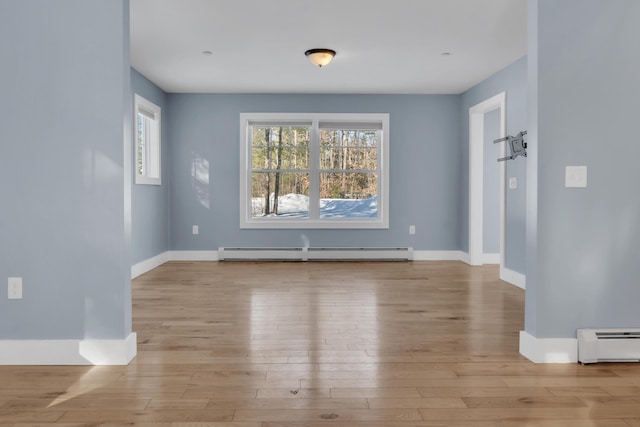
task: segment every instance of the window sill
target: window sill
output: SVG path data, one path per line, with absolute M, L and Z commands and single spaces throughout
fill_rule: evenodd
M 161 184 L 161 179 L 159 178 L 153 178 L 142 176 L 136 176 L 135 179 L 135 184 L 148 185 L 153 185 L 160 186 Z
M 265 219 L 254 219 L 242 221 L 240 225 L 240 229 L 389 229 L 388 221 L 380 220 L 327 220 L 323 221 L 280 219 L 273 218 Z

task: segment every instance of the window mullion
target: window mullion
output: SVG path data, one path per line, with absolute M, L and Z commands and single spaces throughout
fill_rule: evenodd
M 309 180 L 310 184 L 309 189 L 309 217 L 312 221 L 320 218 L 320 174 L 319 170 L 320 164 L 320 134 L 317 120 L 314 120 L 311 127 L 310 133 L 309 156 L 310 154 L 309 167 Z

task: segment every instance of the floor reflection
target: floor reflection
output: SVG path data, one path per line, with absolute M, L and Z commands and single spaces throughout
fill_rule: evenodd
M 355 264 L 344 271 L 345 278 L 334 270 L 330 281 L 325 280 L 328 273 L 320 274 L 315 280 L 317 265 L 302 263 L 291 266 L 290 275 L 281 278 L 279 286 L 262 286 L 252 289 L 250 299 L 250 348 L 252 354 L 262 354 L 266 351 L 280 355 L 287 354 L 289 364 L 299 364 L 301 368 L 296 370 L 292 377 L 299 378 L 301 390 L 293 390 L 294 396 L 299 393 L 308 394 L 310 390 L 321 390 L 336 374 L 331 373 L 337 365 L 348 371 L 351 364 L 369 363 L 366 377 L 376 379 L 376 363 L 379 333 L 378 294 L 380 283 L 374 278 L 355 287 L 349 277 L 350 269 L 366 266 Z M 304 280 L 297 280 L 295 275 L 301 275 Z M 326 267 L 334 264 L 320 263 Z M 272 379 L 279 376 L 271 374 Z

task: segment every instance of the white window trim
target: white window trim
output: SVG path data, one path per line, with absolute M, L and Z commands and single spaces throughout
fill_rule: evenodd
M 161 165 L 161 108 L 152 102 L 135 93 L 134 98 L 134 171 L 135 183 L 149 185 L 161 185 L 162 168 Z M 137 167 L 139 159 L 137 146 L 138 136 L 137 115 L 141 110 L 154 115 L 153 123 L 156 125 L 155 133 L 157 134 L 157 141 L 152 141 L 152 144 L 146 144 L 146 159 L 150 162 L 157 162 L 158 176 L 150 176 L 146 174 L 140 174 Z M 145 170 L 149 170 L 149 166 L 145 164 Z
M 389 229 L 389 114 L 383 113 L 349 114 L 319 113 L 240 113 L 240 229 Z M 378 217 L 374 219 L 355 218 L 351 219 L 310 219 L 272 218 L 252 218 L 250 210 L 251 204 L 251 192 L 247 184 L 251 182 L 251 157 L 249 123 L 261 121 L 270 122 L 313 122 L 312 132 L 317 132 L 317 125 L 319 121 L 335 122 L 349 122 L 374 123 L 382 125 L 382 142 L 379 154 L 378 187 Z M 309 173 L 319 173 L 319 165 L 311 164 Z M 318 198 L 317 189 L 310 188 L 310 197 Z M 310 150 L 319 149 L 312 146 Z

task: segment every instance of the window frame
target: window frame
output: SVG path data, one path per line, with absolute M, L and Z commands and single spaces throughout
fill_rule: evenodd
M 134 94 L 134 175 L 134 180 L 135 184 L 151 185 L 161 185 L 162 168 L 161 159 L 161 107 L 150 101 L 138 94 Z M 138 146 L 139 137 L 138 122 L 138 115 L 141 114 L 148 119 L 148 125 L 147 129 L 149 137 L 145 142 L 144 150 L 143 167 L 144 173 L 141 174 L 138 169 L 138 165 L 140 161 Z M 157 173 L 152 172 L 157 168 Z
M 240 229 L 389 229 L 389 113 L 240 113 Z M 319 182 L 321 170 L 319 156 L 320 151 L 319 132 L 319 122 L 350 124 L 369 124 L 380 126 L 381 138 L 378 150 L 377 179 L 377 218 L 320 218 L 320 213 L 312 211 L 310 204 L 309 218 L 255 218 L 251 216 L 252 195 L 251 186 L 252 161 L 251 154 L 251 127 L 253 123 L 266 124 L 306 124 L 311 122 L 309 151 L 311 156 L 309 170 L 311 185 L 308 196 L 319 200 L 319 186 L 313 186 L 315 175 Z

